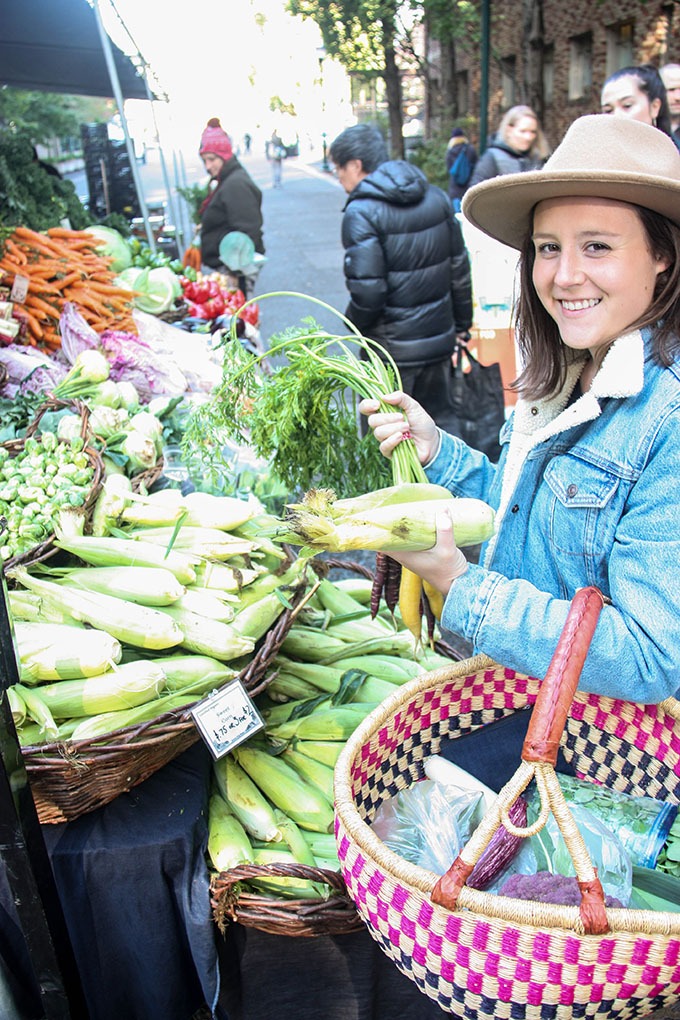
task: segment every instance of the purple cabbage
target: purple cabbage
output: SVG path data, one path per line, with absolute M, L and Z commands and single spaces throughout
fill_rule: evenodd
M 0 362 L 7 370 L 7 379 L 3 389 L 3 396 L 13 397 L 22 392 L 43 393 L 52 390 L 67 374 L 68 366 L 53 358 L 33 348 L 11 344 L 7 346 L 0 346 Z
M 130 333 L 113 330 L 105 330 L 100 337 L 100 342 L 111 364 L 111 378 L 115 381 L 125 380 L 131 382 L 136 388 L 143 403 L 148 403 L 153 397 L 175 392 L 176 388 L 176 381 L 174 376 L 170 374 L 165 366 L 165 360 L 145 341 L 140 337 Z
M 66 302 L 60 315 L 59 330 L 61 337 L 61 348 L 63 353 L 70 365 L 74 364 L 78 355 L 85 349 L 99 349 L 100 343 L 98 334 L 86 321 L 77 309 L 76 305 L 71 302 Z

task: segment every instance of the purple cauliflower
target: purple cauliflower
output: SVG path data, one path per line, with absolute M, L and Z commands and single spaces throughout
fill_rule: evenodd
M 542 871 L 535 874 L 514 874 L 507 879 L 498 891 L 498 895 L 536 902 L 575 906 L 579 905 L 581 901 L 580 889 L 576 878 L 555 874 L 546 871 Z M 605 907 L 621 907 L 622 903 L 616 898 L 605 894 Z

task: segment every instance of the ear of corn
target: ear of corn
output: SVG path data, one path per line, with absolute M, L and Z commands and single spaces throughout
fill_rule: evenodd
M 49 624 L 17 621 L 15 625 L 15 634 L 22 667 L 22 678 L 26 684 L 49 680 L 83 678 L 103 673 L 121 659 L 122 651 L 120 642 L 109 634 L 99 630 L 74 628 L 65 624 Z
M 451 497 L 447 500 L 437 499 L 427 501 L 384 505 L 363 513 L 348 514 L 335 518 L 311 512 L 303 505 L 292 510 L 286 524 L 290 530 L 283 536 L 286 540 L 330 552 L 342 552 L 362 549 L 388 552 L 425 550 L 432 547 L 436 540 L 436 518 L 444 504 L 451 517 L 456 542 L 460 547 L 485 542 L 494 532 L 494 510 L 481 500 Z
M 129 495 L 132 490 L 131 481 L 126 475 L 107 471 L 99 494 L 94 507 L 91 526 L 93 536 L 102 537 L 108 535 L 110 523 L 118 519 L 127 505 Z
M 62 608 L 55 605 L 46 604 L 40 596 L 25 590 L 17 589 L 9 592 L 9 605 L 12 616 L 15 621 L 19 620 L 28 622 L 45 623 L 60 623 L 81 630 L 85 629 L 83 624 L 73 619 L 72 615 Z
M 169 693 L 180 692 L 186 690 L 197 693 L 200 685 L 205 692 L 223 684 L 236 676 L 235 671 L 227 666 L 221 661 L 211 656 L 198 654 L 171 654 L 157 660 L 166 675 L 166 686 L 165 690 Z
M 390 655 L 378 654 L 354 655 L 350 654 L 345 657 L 334 660 L 332 668 L 343 672 L 349 669 L 356 669 L 365 671 L 370 675 L 393 684 L 399 685 L 425 672 L 422 662 Z
M 84 568 L 70 568 L 63 578 L 63 584 L 99 593 L 112 595 L 127 601 L 153 607 L 173 604 L 186 592 L 184 587 L 170 570 L 160 567 L 124 566 L 92 567 Z
M 244 573 L 240 595 L 240 601 L 242 609 L 261 600 L 265 596 L 279 589 L 285 590 L 290 586 L 298 585 L 303 578 L 306 567 L 306 561 L 299 556 L 286 570 L 278 574 L 271 571 L 267 571 L 250 577 Z
M 330 511 L 333 517 L 341 518 L 348 515 L 353 516 L 366 513 L 370 514 L 380 507 L 438 500 L 449 500 L 453 498 L 450 492 L 442 486 L 433 483 L 413 482 L 406 482 L 400 484 L 386 487 L 348 499 L 340 499 L 333 501 L 330 505 Z
M 331 831 L 333 824 L 333 810 L 320 792 L 300 778 L 299 774 L 283 761 L 255 748 L 241 745 L 232 752 L 238 762 L 276 807 L 283 811 L 302 828 L 324 832 Z
M 187 513 L 185 520 L 186 525 L 212 528 L 223 531 L 232 531 L 242 526 L 262 511 L 262 507 L 257 502 L 226 496 L 216 496 L 195 491 L 184 496 L 183 503 Z
M 270 734 L 278 739 L 287 740 L 296 737 L 302 740 L 347 740 L 362 719 L 375 707 L 375 703 L 345 705 L 341 707 L 328 709 L 319 709 L 306 716 L 281 723 L 269 729 Z
M 283 759 L 308 782 L 319 790 L 331 806 L 334 802 L 333 785 L 333 768 L 312 759 L 290 747 L 285 749 L 282 755 Z
M 255 642 L 261 638 L 273 625 L 281 615 L 285 608 L 284 604 L 274 591 L 263 596 L 257 601 L 241 609 L 237 614 L 234 621 L 234 626 L 243 637 L 249 637 Z
M 373 676 L 364 676 L 363 680 L 352 698 L 352 703 L 367 703 L 373 705 L 378 704 L 391 694 L 394 693 L 394 685 L 387 681 L 385 681 Z
M 315 856 L 337 861 L 337 850 L 335 838 L 334 834 L 326 834 L 311 832 L 305 832 L 304 836 L 310 848 Z
M 236 761 L 230 753 L 214 764 L 214 774 L 221 795 L 249 834 L 266 842 L 281 840 L 272 805 L 268 802 L 258 786 Z
M 149 661 L 138 661 L 121 665 L 108 672 L 82 680 L 64 680 L 54 683 L 41 685 L 37 691 L 40 698 L 55 718 L 63 719 L 94 715 L 119 709 L 131 708 L 156 698 L 165 686 L 165 674 L 157 663 Z
M 136 497 L 131 499 L 122 511 L 119 518 L 122 524 L 149 527 L 172 526 L 184 518 L 185 514 L 181 507 L 165 506 Z
M 35 689 L 28 688 L 20 684 L 15 684 L 15 691 L 24 703 L 27 716 L 37 724 L 41 741 L 49 742 L 57 739 L 59 734 L 57 724 L 49 707 Z
M 325 659 L 334 654 L 342 654 L 347 652 L 347 644 L 339 638 L 332 638 L 316 628 L 293 625 L 289 630 L 282 644 L 282 651 L 292 658 L 315 662 Z
M 372 588 L 372 581 L 367 578 L 357 576 L 357 577 L 338 578 L 333 581 L 334 586 L 340 591 L 349 595 L 356 601 L 366 608 L 370 605 L 370 599 Z
M 214 793 L 209 799 L 208 822 L 208 854 L 215 869 L 219 872 L 228 870 L 242 863 L 253 862 L 253 849 L 244 827 L 231 810 L 221 795 Z
M 326 888 L 324 893 L 319 885 L 307 880 L 290 877 L 281 877 L 273 875 L 249 879 L 249 884 L 265 892 L 278 896 L 295 899 L 309 898 L 316 899 L 328 893 Z M 290 851 L 275 849 L 267 849 L 253 848 L 254 863 L 263 865 L 290 864 L 300 863 Z
M 193 579 L 195 586 L 229 593 L 241 591 L 244 587 L 252 584 L 259 577 L 259 571 L 255 569 L 241 568 L 221 562 L 206 560 L 199 560 Z
M 174 602 L 177 607 L 211 619 L 226 623 L 231 622 L 236 614 L 233 605 L 221 599 L 217 595 L 206 589 L 187 588 L 182 596 Z
M 304 700 L 319 695 L 319 689 L 307 681 L 287 673 L 278 671 L 267 687 L 267 695 L 273 701 Z
M 301 830 L 292 818 L 276 807 L 275 814 L 278 828 L 281 835 L 281 843 L 286 844 L 298 862 L 310 866 L 315 866 L 314 856 Z
M 322 578 L 319 583 L 316 594 L 322 606 L 331 613 L 332 617 L 357 617 L 363 619 L 367 616 L 366 606 L 357 601 L 353 596 L 337 586 L 327 578 Z
M 29 574 L 25 569 L 17 568 L 10 573 L 25 587 L 40 595 L 46 603 L 52 603 L 69 612 L 75 619 L 102 630 L 123 642 L 142 648 L 163 649 L 179 645 L 183 637 L 181 629 L 159 609 L 136 605 L 109 595 L 66 588 L 52 582 L 41 580 Z
M 309 740 L 295 739 L 291 745 L 296 751 L 324 764 L 334 769 L 341 752 L 344 746 L 344 741 L 324 740 Z
M 294 676 L 314 686 L 319 691 L 331 694 L 336 693 L 339 688 L 342 677 L 345 670 L 337 665 L 327 666 L 319 663 L 301 662 L 280 654 L 274 658 L 273 666 L 277 668 L 281 674 Z
M 242 636 L 235 626 L 201 616 L 188 610 L 169 606 L 157 611 L 169 618 L 183 635 L 178 643 L 183 647 L 196 653 L 208 655 L 220 660 L 228 661 L 249 653 L 254 649 L 254 641 L 246 636 Z
M 6 694 L 13 720 L 14 726 L 18 729 L 25 723 L 27 716 L 26 706 L 15 686 L 6 687 Z
M 170 711 L 179 711 L 196 702 L 196 694 L 188 691 L 174 692 L 167 696 L 162 691 L 160 697 L 155 697 L 133 708 L 114 710 L 82 718 L 68 721 L 78 723 L 69 735 L 74 741 L 104 737 L 118 730 L 140 725 L 153 720 Z M 65 724 L 60 721 L 60 738 L 62 738 L 62 728 Z
M 155 527 L 134 529 L 130 532 L 131 538 L 147 543 L 157 545 L 165 549 L 172 548 L 173 551 L 184 552 L 203 557 L 225 560 L 238 555 L 247 555 L 253 551 L 253 543 L 217 529 L 203 528 L 191 526 L 181 526 L 176 529 L 172 527 Z
M 194 566 L 200 562 L 200 557 L 173 550 L 168 552 L 165 548 L 149 543 L 144 543 L 129 539 L 106 537 L 101 538 L 86 536 L 70 536 L 57 539 L 56 545 L 87 563 L 97 566 L 137 566 L 160 567 L 170 570 L 183 585 L 190 584 L 196 581 L 196 572 Z

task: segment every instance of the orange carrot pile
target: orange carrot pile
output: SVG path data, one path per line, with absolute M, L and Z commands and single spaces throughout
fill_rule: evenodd
M 132 316 L 133 292 L 117 287 L 114 282 L 115 275 L 110 268 L 111 260 L 97 253 L 101 241 L 87 232 L 55 227 L 42 233 L 18 226 L 4 242 L 0 268 L 3 283 L 11 287 L 17 275 L 28 278 L 28 290 L 24 303 L 17 303 L 18 314 L 25 319 L 27 331 L 20 341 L 50 351 L 60 347 L 59 320 L 65 302 L 73 302 L 87 322 L 98 332 L 113 329 L 136 333 L 137 329 Z

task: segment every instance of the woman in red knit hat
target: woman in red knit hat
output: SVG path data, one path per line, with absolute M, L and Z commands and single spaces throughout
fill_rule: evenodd
M 210 271 L 222 271 L 226 268 L 220 259 L 219 246 L 224 236 L 234 231 L 240 231 L 252 239 L 257 253 L 264 254 L 264 247 L 262 235 L 263 219 L 261 210 L 262 192 L 234 154 L 230 138 L 223 129 L 218 118 L 211 118 L 202 134 L 199 152 L 207 171 L 212 179 L 209 193 L 200 210 L 201 232 L 201 257 L 204 268 Z M 256 274 L 240 279 L 240 285 L 248 297 L 252 295 Z

